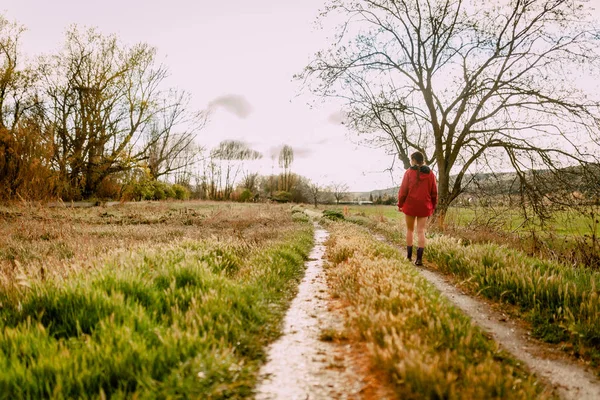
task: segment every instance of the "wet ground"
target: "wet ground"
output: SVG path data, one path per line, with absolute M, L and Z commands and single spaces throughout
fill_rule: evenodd
M 269 347 L 267 362 L 260 371 L 259 384 L 256 391 L 256 400 L 282 399 L 291 400 L 326 399 L 362 399 L 361 393 L 367 384 L 343 346 L 350 346 L 322 339 L 327 332 L 341 331 L 343 327 L 343 316 L 332 309 L 323 268 L 324 242 L 329 235 L 322 227 L 315 226 L 315 246 L 310 255 L 306 267 L 305 275 L 299 287 L 298 295 L 293 301 L 284 321 L 283 335 Z

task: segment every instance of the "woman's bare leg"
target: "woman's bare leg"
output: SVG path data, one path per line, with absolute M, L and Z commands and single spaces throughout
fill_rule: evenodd
M 418 247 L 424 248 L 426 243 L 425 231 L 427 222 L 428 221 L 428 217 L 418 217 L 417 220 L 417 229 Z
M 407 246 L 411 246 L 413 245 L 414 235 L 414 229 L 415 221 L 416 217 L 410 216 L 405 214 L 406 230 L 407 230 L 406 235 L 406 242 Z

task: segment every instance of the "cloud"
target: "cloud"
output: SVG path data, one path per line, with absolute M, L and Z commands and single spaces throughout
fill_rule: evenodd
M 245 97 L 241 95 L 233 94 L 227 94 L 229 95 L 220 96 L 209 102 L 209 109 L 222 108 L 231 113 L 237 116 L 238 118 L 243 119 L 247 118 L 253 111 L 253 107 Z
M 326 122 L 336 125 L 342 124 L 346 124 L 347 122 L 347 118 L 348 116 L 346 112 L 342 111 L 338 111 L 329 115 Z

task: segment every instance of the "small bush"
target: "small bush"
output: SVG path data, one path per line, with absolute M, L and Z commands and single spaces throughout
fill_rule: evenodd
M 96 197 L 103 199 L 118 199 L 120 196 L 121 188 L 121 184 L 116 180 L 110 177 L 106 177 L 100 184 L 96 192 Z
M 158 181 L 146 180 L 131 183 L 125 190 L 125 197 L 130 197 L 136 200 L 154 200 L 177 199 L 184 200 L 189 198 L 189 192 L 185 187 L 176 184 L 174 185 Z
M 174 199 L 176 198 L 176 194 L 171 185 L 164 183 L 160 182 L 156 182 L 159 183 L 163 190 L 165 194 L 165 198 L 168 199 Z
M 291 201 L 292 199 L 292 195 L 290 192 L 284 191 L 278 191 L 273 193 L 272 200 L 281 203 L 286 203 Z
M 297 212 L 293 212 L 292 215 L 292 220 L 296 222 L 309 222 L 310 220 L 310 219 L 306 214 Z
M 239 201 L 242 202 L 247 202 L 252 200 L 253 196 L 252 192 L 248 189 L 244 189 L 241 193 L 239 197 Z
M 185 187 L 181 185 L 177 184 L 173 184 L 172 188 L 174 192 L 174 198 L 178 200 L 185 200 L 189 199 L 190 195 L 190 191 Z
M 339 211 L 333 210 L 324 210 L 323 213 L 323 218 L 324 218 L 336 221 L 345 219 L 343 214 Z

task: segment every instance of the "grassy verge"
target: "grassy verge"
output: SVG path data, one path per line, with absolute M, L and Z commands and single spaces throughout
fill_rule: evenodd
M 486 243 L 490 242 L 505 244 L 539 258 L 556 260 L 568 264 L 584 266 L 594 270 L 600 270 L 600 207 L 596 205 L 588 205 L 575 208 L 568 208 L 560 211 L 556 210 L 551 212 L 551 217 L 543 226 L 532 221 L 525 221 L 519 210 L 515 208 L 501 207 L 451 207 L 446 218 L 447 229 L 452 235 L 463 238 L 475 243 Z
M 600 372 L 600 299 L 597 292 L 600 287 L 600 272 L 584 268 L 578 268 L 551 261 L 528 256 L 521 251 L 512 249 L 507 246 L 492 243 L 482 244 L 470 243 L 447 236 L 437 235 L 428 241 L 425 254 L 426 260 L 433 262 L 441 272 L 453 275 L 462 283 L 462 287 L 474 294 L 479 294 L 498 302 L 515 305 L 521 317 L 531 322 L 533 336 L 551 343 L 560 343 L 564 349 L 591 361 L 592 366 Z M 404 245 L 402 231 L 403 227 L 394 222 L 383 223 L 371 219 L 362 223 L 381 233 L 400 246 Z
M 590 359 L 595 367 L 600 366 L 600 300 L 598 296 L 598 287 L 600 287 L 600 273 L 582 268 L 577 268 L 526 256 L 521 252 L 494 244 L 475 244 L 464 247 L 459 240 L 441 236 L 430 241 L 427 251 L 427 257 L 437 265 L 439 269 L 446 273 L 452 273 L 465 282 L 471 291 L 479 293 L 491 299 L 515 305 L 519 307 L 523 314 L 532 324 L 534 336 L 552 343 L 563 343 L 563 346 Z
M 503 352 L 463 315 L 456 309 L 448 304 L 414 269 L 395 248 L 378 241 L 361 228 L 345 223 L 330 223 L 331 236 L 327 243 L 328 277 L 335 295 L 348 305 L 351 335 L 357 335 L 367 342 L 377 365 L 385 371 L 395 385 L 399 398 L 437 398 L 452 399 L 475 398 L 495 398 L 526 399 L 547 397 L 539 383 Z
M 264 358 L 263 347 L 279 335 L 279 324 L 304 271 L 303 264 L 312 245 L 312 228 L 310 224 L 293 222 L 290 215 L 271 210 L 245 221 L 225 209 L 210 238 L 182 240 L 174 244 L 149 245 L 116 256 L 91 272 L 71 272 L 68 279 L 24 279 L 12 291 L 2 291 L 0 314 L 0 398 L 181 398 L 232 399 L 251 396 L 259 366 Z M 239 232 L 265 230 L 267 225 L 271 233 L 244 235 Z

